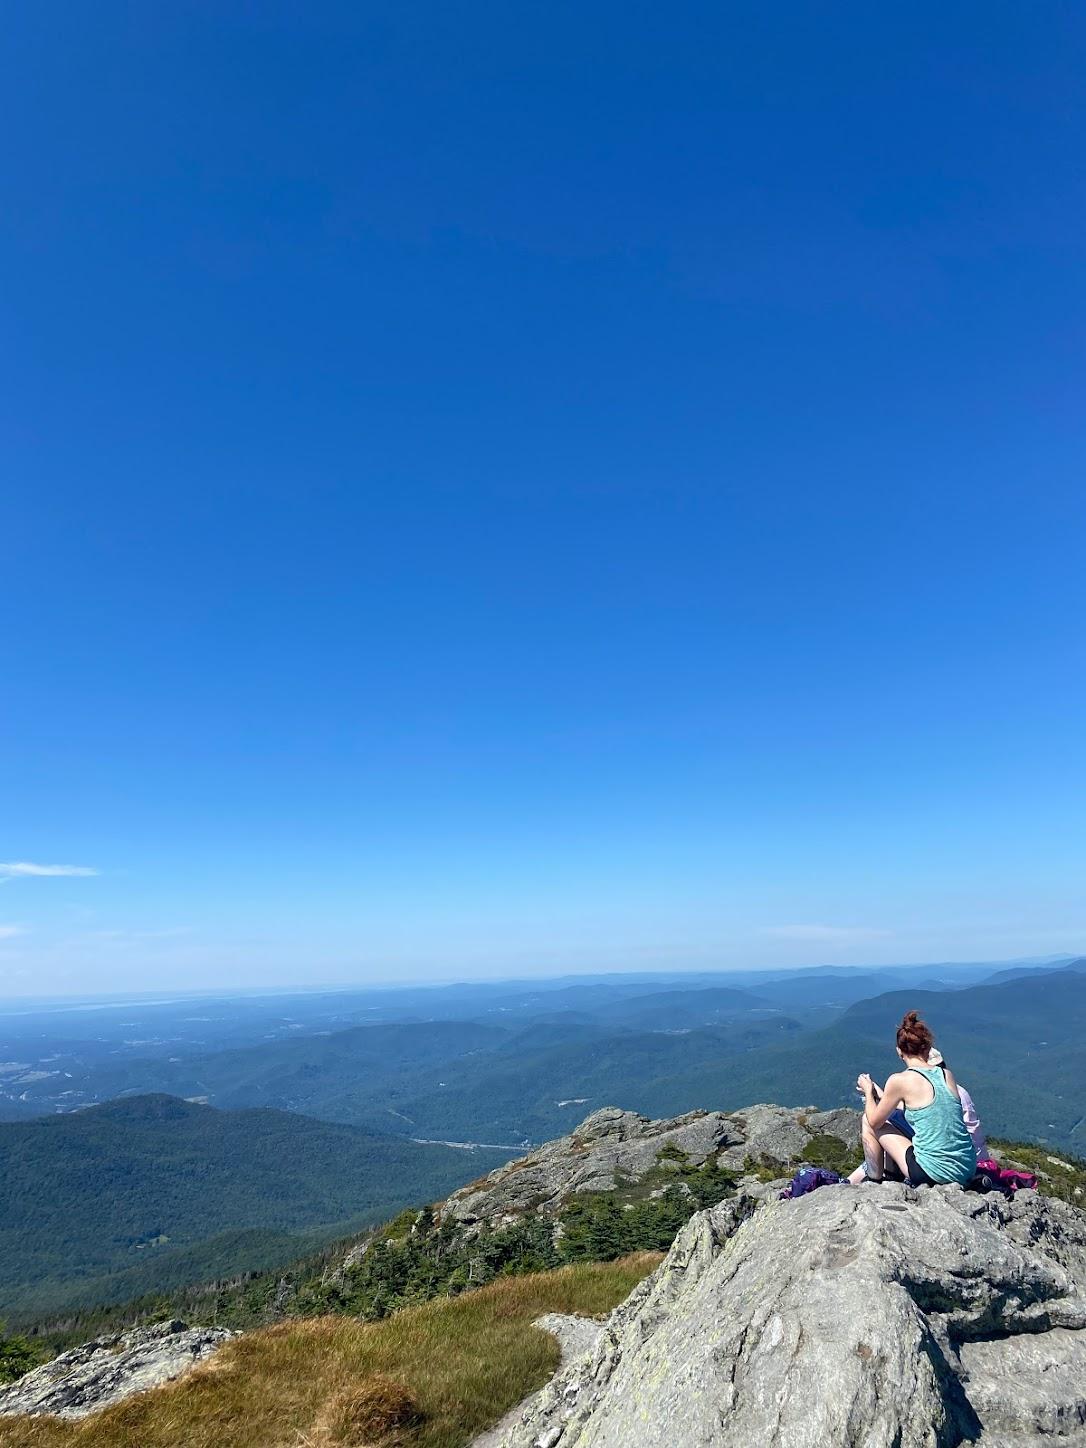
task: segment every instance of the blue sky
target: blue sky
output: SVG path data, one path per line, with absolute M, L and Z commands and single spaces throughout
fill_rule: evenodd
M 615 969 L 991 958 L 1086 949 L 1084 337 L 1086 290 L 1086 16 L 1077 4 L 753 5 L 52 4 L 18 2 L 4 13 L 1 418 L 3 444 L 0 692 L 0 994 Z

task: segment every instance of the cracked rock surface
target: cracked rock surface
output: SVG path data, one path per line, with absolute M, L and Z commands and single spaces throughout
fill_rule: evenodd
M 191 1328 L 178 1320 L 102 1337 L 64 1353 L 0 1390 L 0 1415 L 49 1415 L 70 1419 L 81 1418 L 129 1396 L 177 1378 L 218 1349 L 233 1333 L 225 1329 L 210 1327 Z
M 760 1201 L 745 1192 L 692 1218 L 659 1268 L 612 1315 L 594 1348 L 571 1363 L 505 1427 L 500 1448 L 740 1448 L 775 1442 L 801 1448 L 948 1448 L 967 1443 L 997 1448 L 1086 1441 L 1086 1213 L 1026 1191 L 1010 1202 L 946 1187 L 920 1190 L 889 1184 L 829 1187 L 793 1202 Z

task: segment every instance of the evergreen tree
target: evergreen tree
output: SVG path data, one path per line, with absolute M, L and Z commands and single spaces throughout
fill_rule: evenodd
M 25 1337 L 18 1335 L 5 1335 L 4 1323 L 0 1320 L 0 1383 L 13 1382 L 45 1360 L 46 1355 L 39 1346 Z

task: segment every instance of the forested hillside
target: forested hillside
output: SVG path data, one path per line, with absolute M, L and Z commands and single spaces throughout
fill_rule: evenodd
M 163 1096 L 143 1096 L 33 1122 L 0 1125 L 0 1313 L 52 1310 L 71 1303 L 119 1300 L 156 1287 L 271 1266 L 297 1256 L 317 1239 L 385 1218 L 404 1205 L 438 1197 L 508 1157 L 508 1152 L 470 1152 L 383 1136 L 274 1110 L 221 1111 Z

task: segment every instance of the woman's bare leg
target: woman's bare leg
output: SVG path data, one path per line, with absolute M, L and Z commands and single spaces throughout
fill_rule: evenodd
M 877 1132 L 878 1142 L 882 1150 L 891 1159 L 898 1168 L 907 1183 L 909 1174 L 906 1158 L 906 1154 L 910 1145 L 910 1139 L 892 1126 L 885 1126 Z
M 850 1176 L 849 1181 L 855 1184 L 866 1178 L 880 1182 L 883 1178 L 885 1166 L 884 1152 L 874 1128 L 870 1126 L 865 1115 L 861 1124 L 861 1137 L 864 1154 L 864 1169 Z

